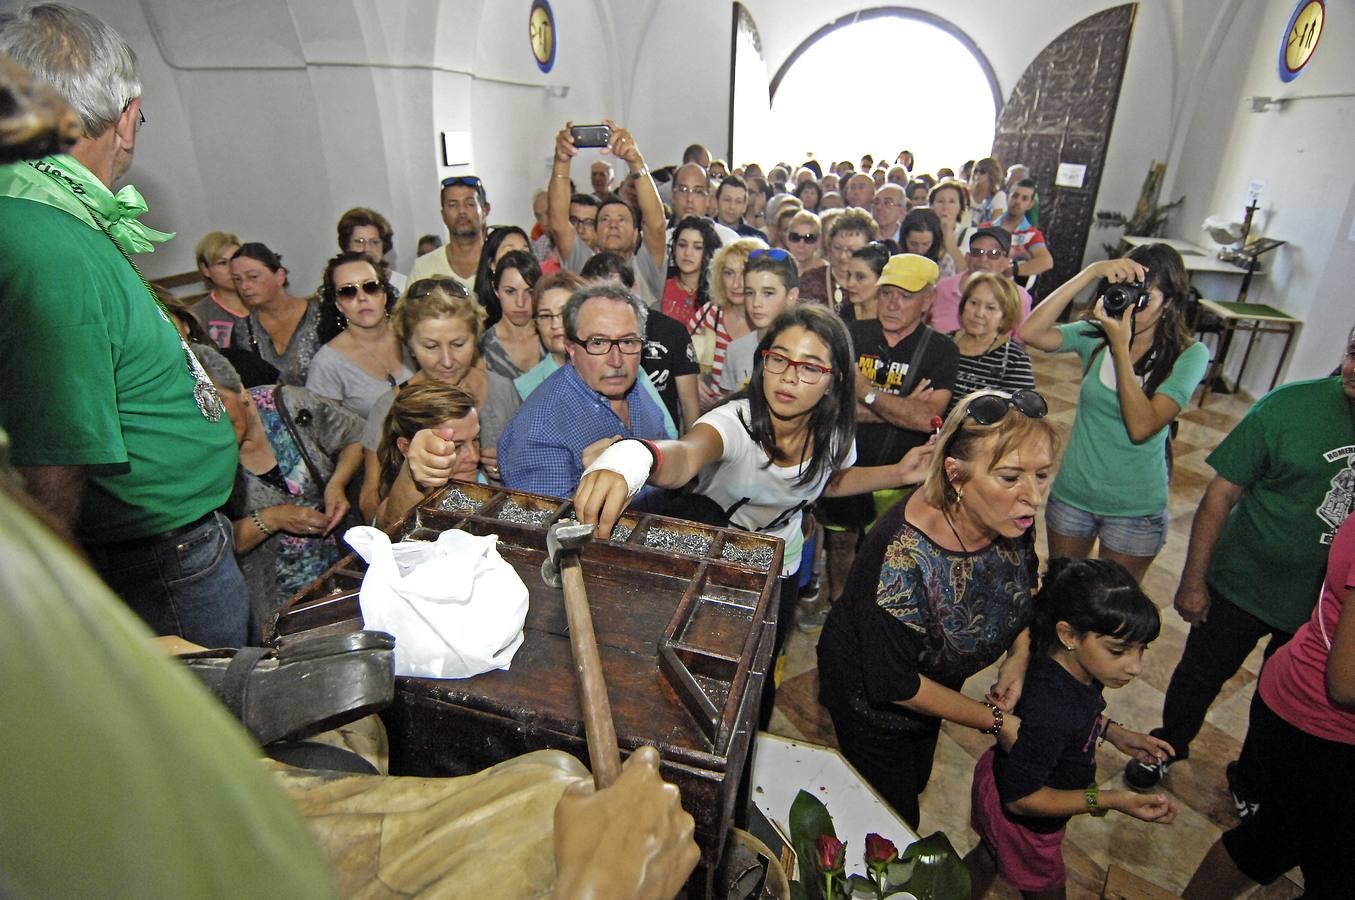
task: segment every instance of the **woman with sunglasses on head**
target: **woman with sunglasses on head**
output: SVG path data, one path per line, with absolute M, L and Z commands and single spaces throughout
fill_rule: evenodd
M 1006 738 L 1016 733 L 1009 713 L 1018 698 L 1029 655 L 1029 627 L 1037 569 L 1033 525 L 1046 491 L 1059 443 L 1043 398 L 1032 390 L 1009 395 L 990 390 L 966 397 L 947 418 L 933 449 L 924 485 L 879 518 L 857 553 L 841 599 L 831 607 L 818 644 L 819 701 L 831 714 L 841 752 L 912 828 L 919 826 L 918 799 L 928 780 L 942 719 Z M 960 694 L 964 681 L 1007 653 L 1007 658 L 985 703 Z
M 828 267 L 820 252 L 822 231 L 821 221 L 818 215 L 806 209 L 798 211 L 789 221 L 784 231 L 786 247 L 796 262 L 800 281 L 799 302 L 812 303 L 828 307 Z
M 580 521 L 597 523 L 601 536 L 608 536 L 620 513 L 645 483 L 676 490 L 696 478 L 696 493 L 709 500 L 732 526 L 784 538 L 786 545 L 782 561 L 777 648 L 787 632 L 798 592 L 794 576 L 800 564 L 803 536 L 801 530 L 802 511 L 821 495 L 858 494 L 919 481 L 928 453 L 923 447 L 890 466 L 855 467 L 854 363 L 847 328 L 831 311 L 815 306 L 796 306 L 773 321 L 757 347 L 752 375 L 745 390 L 703 416 L 681 439 L 656 443 L 628 440 L 612 445 L 586 469 L 573 499 Z
M 435 381 L 460 388 L 473 397 L 484 442 L 480 465 L 491 480 L 498 480 L 496 445 L 499 435 L 522 403 L 512 382 L 480 365 L 479 340 L 483 333 L 485 314 L 459 281 L 451 278 L 429 278 L 413 282 L 392 312 L 392 327 L 397 338 L 408 348 L 420 369 L 406 385 Z M 379 492 L 380 468 L 377 456 L 386 417 L 400 388 L 393 388 L 373 403 L 362 436 L 364 451 L 364 477 L 360 504 L 364 518 L 371 520 L 382 498 Z
M 540 265 L 529 251 L 511 250 L 501 256 L 494 268 L 490 280 L 503 318 L 487 328 L 479 344 L 485 368 L 511 380 L 530 370 L 541 361 L 543 353 L 533 313 L 533 290 L 541 275 Z
M 317 394 L 335 400 L 365 421 L 375 399 L 415 374 L 411 364 L 388 323 L 396 298 L 394 289 L 364 253 L 343 252 L 330 259 L 323 275 L 317 335 L 323 344 L 312 359 L 305 386 Z
M 696 310 L 710 300 L 710 261 L 722 243 L 709 220 L 696 216 L 687 216 L 677 223 L 673 231 L 669 252 L 670 263 L 661 302 L 661 309 L 664 314 L 687 326 Z
M 1190 283 L 1178 252 L 1161 243 L 1136 247 L 1127 257 L 1094 263 L 1053 292 L 1022 323 L 1018 332 L 1025 345 L 1049 352 L 1077 352 L 1084 368 L 1076 417 L 1046 515 L 1051 556 L 1088 557 L 1099 539 L 1099 556 L 1120 562 L 1140 580 L 1166 540 L 1170 428 L 1203 378 L 1209 358 L 1207 347 L 1191 339 L 1183 314 Z M 1081 321 L 1058 325 L 1058 318 L 1078 294 L 1093 284 L 1095 301 L 1088 316 Z

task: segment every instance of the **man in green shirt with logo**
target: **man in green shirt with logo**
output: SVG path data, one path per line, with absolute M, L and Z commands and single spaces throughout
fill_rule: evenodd
M 246 641 L 248 595 L 234 557 L 230 525 L 217 511 L 231 491 L 238 458 L 233 432 L 215 391 L 129 256 L 172 238 L 137 221 L 146 204 L 130 184 L 115 195 L 110 188 L 130 168 L 142 115 L 135 55 L 123 39 L 103 22 L 80 10 L 51 4 L 30 7 L 0 20 L 0 50 L 57 90 L 82 121 L 83 133 L 67 153 L 0 167 L 0 372 L 0 424 L 13 438 L 12 458 L 30 493 L 60 526 L 82 543 L 100 575 L 154 630 L 210 646 L 239 646 Z
M 1191 627 L 1182 658 L 1173 673 L 1164 701 L 1163 726 L 1152 731 L 1176 749 L 1176 759 L 1150 767 L 1131 760 L 1124 774 L 1131 787 L 1146 790 L 1158 782 L 1170 764 L 1185 758 L 1212 702 L 1261 637 L 1270 635 L 1266 658 L 1284 644 L 1311 615 L 1323 578 L 1332 537 L 1355 505 L 1355 330 L 1348 335 L 1339 375 L 1287 384 L 1262 397 L 1207 459 L 1216 472 L 1194 517 L 1188 553 L 1173 605 Z M 1248 752 L 1245 743 L 1239 761 L 1228 766 L 1229 783 L 1239 814 L 1248 815 L 1256 808 L 1247 801 Z

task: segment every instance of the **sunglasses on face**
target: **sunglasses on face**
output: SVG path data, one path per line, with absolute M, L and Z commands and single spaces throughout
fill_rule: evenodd
M 805 361 L 794 360 L 780 353 L 770 350 L 763 350 L 762 355 L 765 370 L 769 373 L 775 375 L 783 374 L 790 368 L 794 368 L 799 381 L 806 384 L 814 384 L 819 382 L 824 376 L 832 373 L 832 368 Z
M 790 254 L 786 250 L 778 248 L 763 248 L 751 251 L 748 257 L 749 261 L 757 260 L 765 257 L 779 262 L 784 261 L 790 258 Z
M 816 233 L 804 233 L 788 232 L 788 238 L 791 243 L 806 243 L 810 244 L 818 242 L 820 235 Z
M 355 299 L 360 291 L 368 295 L 375 296 L 385 292 L 382 286 L 377 280 L 371 280 L 358 284 L 348 284 L 336 287 L 336 297 L 346 300 Z
M 968 251 L 969 255 L 979 258 L 998 259 L 1007 256 L 1007 252 L 999 248 L 987 249 L 976 249 L 972 248 Z

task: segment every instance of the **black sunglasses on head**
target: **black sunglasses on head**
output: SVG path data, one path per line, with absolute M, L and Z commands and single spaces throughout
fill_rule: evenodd
M 1020 389 L 1008 396 L 1001 394 L 986 394 L 973 398 L 966 406 L 965 415 L 980 425 L 991 425 L 999 421 L 1013 408 L 1028 418 L 1037 419 L 1045 417 L 1048 411 L 1047 402 L 1038 392 L 1028 389 Z

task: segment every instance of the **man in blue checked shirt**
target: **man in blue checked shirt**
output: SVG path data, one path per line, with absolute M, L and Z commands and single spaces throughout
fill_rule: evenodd
M 638 297 L 617 283 L 605 283 L 581 289 L 570 298 L 563 311 L 569 361 L 535 389 L 503 432 L 497 446 L 502 479 L 509 488 L 560 497 L 572 496 L 585 467 L 584 452 L 591 444 L 618 436 L 656 440 L 666 438 L 663 411 L 636 383 L 644 342 L 646 308 Z M 658 499 L 658 489 L 643 487 L 632 505 L 650 509 Z

